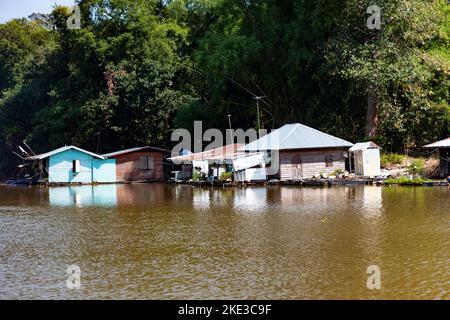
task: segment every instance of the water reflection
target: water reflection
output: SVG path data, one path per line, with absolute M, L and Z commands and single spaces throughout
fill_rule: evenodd
M 206 210 L 210 208 L 211 204 L 210 193 L 210 189 L 197 188 L 193 190 L 192 197 L 192 205 L 194 209 L 201 210 Z
M 0 186 L 0 299 L 30 298 L 121 299 L 271 299 L 422 298 L 449 297 L 441 294 L 448 289 L 448 264 L 450 260 L 450 191 L 446 188 L 372 187 L 356 186 L 352 187 L 308 188 L 277 186 L 241 188 L 198 188 L 184 185 L 134 184 L 52 188 L 21 188 Z M 67 265 L 80 264 L 83 274 L 82 291 L 72 292 L 65 287 Z M 366 290 L 367 267 L 373 264 L 380 265 L 383 276 L 382 291 Z
M 60 207 L 71 206 L 81 207 L 90 206 L 117 206 L 117 185 L 110 185 L 88 186 L 79 186 L 57 187 L 49 188 L 49 204 L 52 206 L 62 206 Z
M 125 207 L 129 206 L 142 207 L 152 206 L 164 203 L 166 201 L 172 201 L 172 193 L 170 189 L 166 188 L 164 184 L 155 184 L 151 185 L 141 184 L 126 184 L 122 185 L 117 185 L 117 205 L 120 207 Z
M 383 219 L 384 215 L 382 196 L 382 188 L 375 186 L 368 186 L 362 189 L 363 194 L 362 213 L 365 219 L 378 220 Z
M 267 208 L 268 195 L 267 188 L 263 187 L 253 187 L 255 188 L 234 189 L 234 195 L 233 204 L 236 211 L 248 213 L 260 213 Z
M 48 205 L 65 207 L 70 206 L 80 207 L 93 206 L 101 206 L 125 208 L 130 206 L 135 207 L 150 207 L 174 201 L 180 204 L 190 204 L 192 209 L 203 211 L 232 205 L 234 211 L 244 213 L 260 213 L 265 211 L 269 204 L 276 207 L 280 210 L 293 213 L 301 211 L 312 214 L 332 213 L 349 204 L 360 208 L 362 216 L 367 219 L 379 219 L 383 217 L 382 187 L 374 187 L 357 188 L 351 187 L 319 188 L 281 187 L 224 188 L 195 188 L 181 185 L 169 186 L 162 184 L 145 185 L 141 184 L 78 186 L 48 188 Z

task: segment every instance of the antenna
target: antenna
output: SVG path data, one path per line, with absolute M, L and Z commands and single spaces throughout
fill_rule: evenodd
M 24 158 L 17 153 L 13 151 L 11 152 L 20 158 L 20 159 L 24 160 Z
M 26 152 L 24 148 L 23 148 L 19 145 L 18 147 L 22 153 L 26 155 L 27 157 L 31 156 L 27 153 L 29 152 Z
M 260 117 L 259 104 L 259 100 L 266 98 L 266 96 L 255 96 L 252 98 L 256 100 L 257 108 L 257 127 L 259 133 L 260 127 Z
M 232 144 L 234 143 L 233 138 L 232 130 L 231 121 L 231 114 L 226 115 L 228 116 L 229 127 L 230 131 L 230 143 Z
M 35 153 L 24 140 L 23 143 L 29 150 L 33 155 L 37 155 Z
M 99 153 L 101 149 L 101 138 L 100 131 L 96 133 L 97 137 L 97 142 L 96 153 Z

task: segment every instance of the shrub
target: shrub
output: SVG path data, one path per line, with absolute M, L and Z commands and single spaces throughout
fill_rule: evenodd
M 404 160 L 405 156 L 400 154 L 392 153 L 385 153 L 387 154 L 382 154 L 380 159 L 381 163 L 381 166 L 384 167 L 390 165 L 395 165 L 402 164 Z
M 233 175 L 232 172 L 222 172 L 219 178 L 220 181 L 226 181 L 232 179 Z
M 408 168 L 408 172 L 414 175 L 423 175 L 423 174 L 425 171 L 425 163 L 424 159 L 415 159 L 409 164 Z
M 332 174 L 332 175 L 337 176 L 338 176 L 345 173 L 344 172 L 342 169 L 336 169 Z
M 203 179 L 203 177 L 202 172 L 195 169 L 194 171 L 193 169 L 192 180 L 195 181 L 202 181 Z
M 406 177 L 399 177 L 401 178 L 392 179 L 388 179 L 384 182 L 387 184 L 396 184 L 408 186 L 420 186 L 427 182 L 427 180 L 421 178 L 411 179 L 410 179 Z

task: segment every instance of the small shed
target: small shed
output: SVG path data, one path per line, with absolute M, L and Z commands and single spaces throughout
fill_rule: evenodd
M 105 159 L 114 159 L 116 162 L 116 178 L 117 182 L 131 182 L 144 181 L 148 182 L 150 181 L 159 182 L 164 181 L 164 162 L 171 152 L 169 150 L 149 146 L 139 147 L 127 149 L 102 155 Z
M 450 174 L 450 138 L 448 138 L 443 140 L 435 142 L 431 144 L 425 145 L 424 148 L 435 149 L 439 152 L 440 161 L 439 170 L 439 174 L 441 178 L 448 177 Z
M 101 183 L 114 183 L 116 179 L 115 165 L 116 165 L 115 159 L 107 159 L 102 156 L 82 149 L 75 146 L 66 146 L 49 152 L 32 156 L 25 159 L 27 161 L 37 162 L 43 178 L 47 178 L 49 183 L 78 183 L 82 184 Z
M 368 142 L 357 143 L 349 149 L 350 155 L 350 171 L 354 171 L 355 174 L 359 176 L 372 177 L 380 176 L 381 174 L 380 147 L 376 144 L 370 141 Z

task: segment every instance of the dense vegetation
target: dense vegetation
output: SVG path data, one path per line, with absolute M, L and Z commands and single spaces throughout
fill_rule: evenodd
M 49 15 L 35 14 L 28 19 L 16 20 L 0 25 L 0 171 L 10 176 L 16 163 L 11 152 L 24 140 L 38 152 L 68 144 L 74 144 L 94 151 L 105 152 L 120 148 L 146 144 L 169 148 L 171 130 L 177 127 L 191 128 L 194 120 L 205 120 L 204 127 L 228 128 L 227 114 L 231 114 L 233 127 L 247 128 L 256 126 L 256 107 L 254 96 L 267 96 L 261 101 L 261 124 L 266 128 L 276 128 L 287 122 L 300 122 L 353 141 L 372 139 L 391 152 L 415 147 L 450 134 L 450 7 L 445 0 L 381 0 L 376 2 L 382 8 L 382 30 L 369 30 L 366 25 L 368 1 L 350 0 L 281 1 L 272 0 L 80 0 L 82 29 L 69 31 L 66 22 L 70 14 L 67 8 L 58 7 Z

